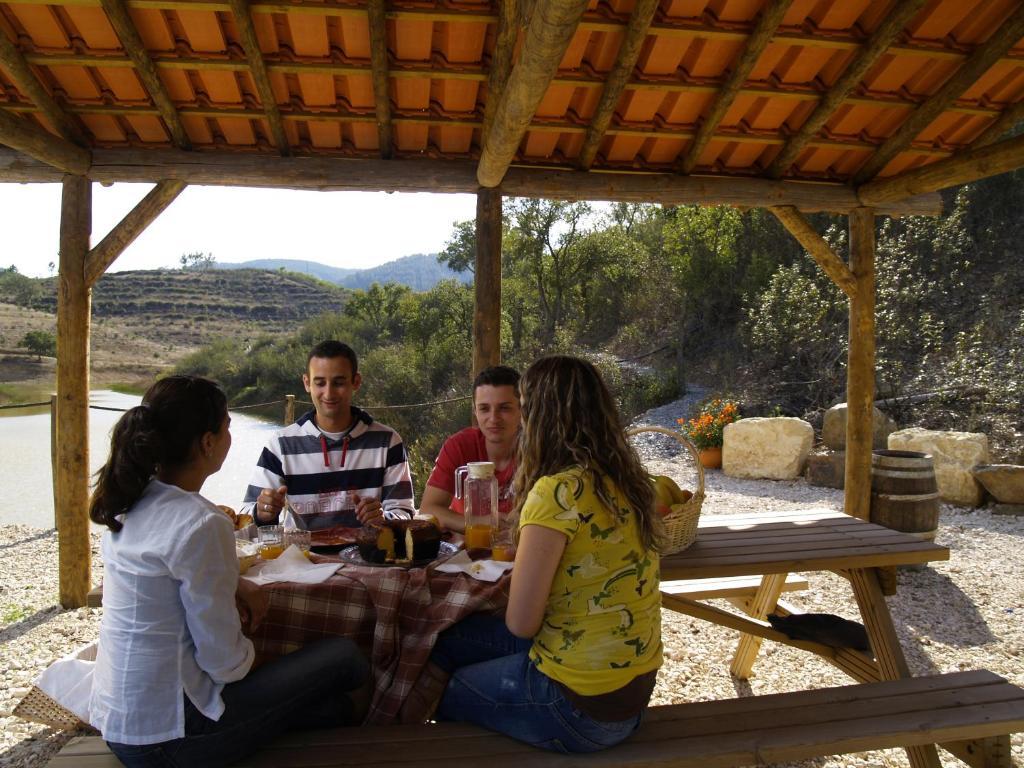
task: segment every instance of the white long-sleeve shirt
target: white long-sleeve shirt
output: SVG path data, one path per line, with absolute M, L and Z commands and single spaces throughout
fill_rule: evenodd
M 226 516 L 201 495 L 153 480 L 124 519 L 121 532 L 103 534 L 104 581 L 103 612 L 97 658 L 94 668 L 88 720 L 108 741 L 129 744 L 152 744 L 184 736 L 184 694 L 205 717 L 218 721 L 225 708 L 221 696 L 224 684 L 244 678 L 253 663 L 253 644 L 242 634 L 235 600 L 238 572 L 232 525 Z

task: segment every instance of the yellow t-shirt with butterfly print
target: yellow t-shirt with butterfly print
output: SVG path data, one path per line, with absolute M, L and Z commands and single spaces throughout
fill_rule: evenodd
M 552 584 L 542 625 L 534 640 L 530 655 L 540 671 L 585 697 L 612 692 L 629 683 L 633 678 L 661 667 L 662 657 L 658 553 L 643 549 L 636 518 L 619 490 L 605 481 L 617 508 L 613 511 L 604 506 L 594 491 L 591 480 L 577 467 L 554 475 L 542 477 L 530 491 L 521 511 L 520 526 L 539 525 L 564 533 L 569 539 Z

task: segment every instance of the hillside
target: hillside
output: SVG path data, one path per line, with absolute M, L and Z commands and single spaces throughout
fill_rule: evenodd
M 436 254 L 414 254 L 371 268 L 357 271 L 338 281 L 344 286 L 354 289 L 367 289 L 375 282 L 382 284 L 391 282 L 405 285 L 418 292 L 430 290 L 440 281 L 448 279 L 457 279 L 461 282 L 472 282 L 472 275 L 468 272 L 456 273 L 443 264 L 438 263 Z
M 92 305 L 94 318 L 131 318 L 131 324 L 139 334 L 171 347 L 182 346 L 193 347 L 211 342 L 226 335 L 242 339 L 268 333 L 291 332 L 304 320 L 324 312 L 341 310 L 349 293 L 344 289 L 301 274 L 250 269 L 193 271 L 165 270 L 116 272 L 105 275 L 94 288 Z M 56 310 L 55 278 L 40 280 L 41 294 L 32 304 L 33 308 L 52 313 Z
M 330 266 L 316 261 L 289 259 L 258 259 L 237 263 L 213 263 L 216 269 L 232 270 L 243 269 L 255 269 L 273 271 L 284 270 L 297 273 L 306 274 L 324 281 L 340 284 L 346 278 L 360 270 L 350 268 Z
M 439 263 L 436 254 L 415 254 L 394 260 L 378 266 L 361 270 L 327 265 L 318 262 L 289 259 L 266 259 L 252 260 L 240 263 L 215 263 L 214 267 L 219 270 L 255 269 L 275 271 L 284 270 L 307 275 L 353 289 L 367 289 L 375 282 L 382 284 L 392 282 L 407 286 L 416 292 L 428 291 L 442 280 L 457 279 L 461 282 L 472 282 L 472 274 L 467 271 L 458 273 Z

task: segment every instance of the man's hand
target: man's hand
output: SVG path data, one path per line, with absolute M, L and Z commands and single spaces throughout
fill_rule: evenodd
M 363 524 L 379 519 L 383 517 L 383 510 L 381 501 L 375 497 L 369 496 L 364 498 L 360 497 L 358 493 L 353 493 L 356 505 L 355 511 L 358 520 Z
M 276 489 L 262 489 L 256 501 L 255 508 L 257 522 L 265 524 L 276 522 L 285 504 L 287 486 L 282 485 Z

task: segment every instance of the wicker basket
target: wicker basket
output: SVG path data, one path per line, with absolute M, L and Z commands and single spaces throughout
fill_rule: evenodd
M 704 470 L 699 460 L 698 450 L 686 436 L 679 432 L 662 427 L 648 426 L 628 429 L 625 435 L 632 436 L 645 432 L 653 432 L 663 434 L 673 438 L 687 448 L 697 470 L 698 486 L 692 497 L 685 503 L 672 505 L 670 513 L 663 518 L 666 528 L 668 543 L 662 554 L 673 554 L 688 548 L 696 540 L 699 516 L 705 494 Z
M 87 724 L 81 721 L 79 717 L 61 705 L 37 687 L 33 685 L 26 696 L 15 707 L 12 714 L 22 719 L 43 724 L 58 730 L 72 730 L 87 729 L 91 730 Z

